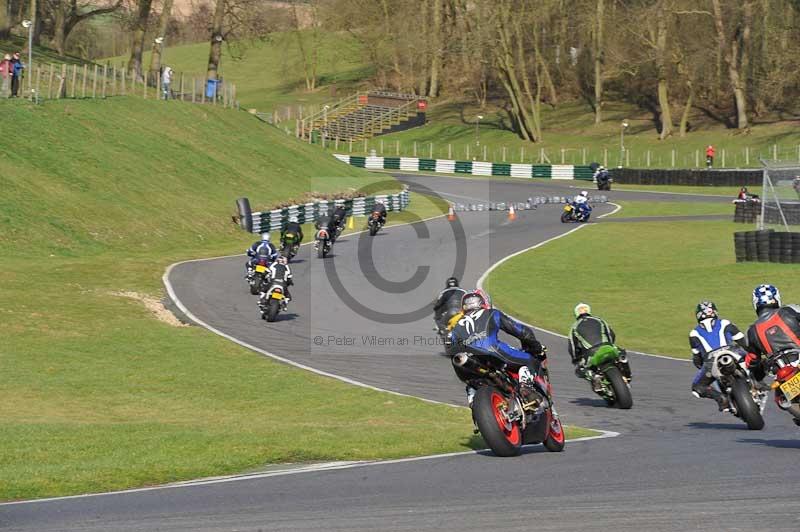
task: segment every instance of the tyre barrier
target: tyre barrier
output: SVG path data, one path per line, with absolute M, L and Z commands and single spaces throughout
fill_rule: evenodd
M 800 263 L 800 232 L 777 232 L 772 229 L 738 232 L 734 232 L 734 245 L 736 262 L 761 262 L 784 263 Z
M 763 181 L 763 170 L 701 169 L 677 169 L 673 170 L 617 168 L 609 170 L 616 184 L 669 185 L 698 186 L 754 186 L 761 185 Z
M 572 197 L 558 196 L 549 197 L 545 196 L 527 198 L 529 199 L 524 202 L 504 202 L 482 203 L 470 203 L 470 204 L 456 203 L 452 204 L 454 212 L 489 211 L 507 211 L 512 205 L 516 211 L 537 209 L 539 205 L 552 204 L 565 204 L 572 201 Z M 590 198 L 590 203 L 608 203 L 608 196 L 595 196 Z
M 737 223 L 742 223 L 755 224 L 761 213 L 761 203 L 752 201 L 738 201 L 735 203 L 734 222 Z

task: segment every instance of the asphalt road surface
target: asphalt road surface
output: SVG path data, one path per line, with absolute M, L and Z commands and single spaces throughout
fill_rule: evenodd
M 800 430 L 770 402 L 764 431 L 751 432 L 730 415 L 718 413 L 713 401 L 693 399 L 688 390 L 695 369 L 688 362 L 632 354 L 634 408 L 628 412 L 610 409 L 573 375 L 563 338 L 542 332 L 539 337 L 549 348 L 556 405 L 565 423 L 619 432 L 619 437 L 568 444 L 564 453 L 547 453 L 537 445 L 518 458 L 503 459 L 482 453 L 156 490 L 0 506 L 0 529 L 35 531 L 67 530 L 102 531 L 430 530 L 457 531 L 512 528 L 548 531 L 598 530 L 651 531 L 682 530 L 800 530 L 800 518 L 795 508 L 794 481 L 800 471 L 795 458 L 800 452 Z M 304 246 L 292 267 L 296 281 L 290 311 L 272 325 L 262 321 L 242 278 L 244 258 L 240 256 L 184 263 L 172 269 L 169 279 L 180 301 L 199 319 L 224 334 L 300 364 L 379 388 L 459 405 L 466 403 L 462 389 L 433 334 L 430 303 L 453 272 L 469 287 L 497 260 L 573 229 L 560 223 L 558 205 L 520 212 L 513 223 L 499 212 L 463 213 L 454 224 L 441 218 L 414 225 L 385 228 L 374 238 L 360 234 L 338 241 L 329 259 L 312 258 L 310 246 Z M 435 191 L 452 202 L 521 201 L 530 196 L 575 193 L 570 184 L 403 176 L 415 191 Z M 608 198 L 659 201 L 730 201 L 724 198 L 611 191 Z M 594 216 L 612 211 L 612 205 L 597 205 Z

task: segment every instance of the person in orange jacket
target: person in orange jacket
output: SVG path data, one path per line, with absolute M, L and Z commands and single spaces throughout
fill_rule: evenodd
M 711 168 L 713 165 L 714 158 L 715 154 L 715 150 L 713 146 L 714 145 L 709 145 L 706 149 L 706 160 L 707 168 Z

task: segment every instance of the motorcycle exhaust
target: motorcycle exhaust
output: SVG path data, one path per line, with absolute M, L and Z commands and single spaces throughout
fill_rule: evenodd
M 717 363 L 721 374 L 726 375 L 731 375 L 735 372 L 736 368 L 736 363 L 733 357 L 727 354 L 723 354 L 717 359 Z
M 465 353 L 461 352 L 452 357 L 452 365 L 481 374 L 485 374 L 491 371 L 490 369 L 481 364 Z

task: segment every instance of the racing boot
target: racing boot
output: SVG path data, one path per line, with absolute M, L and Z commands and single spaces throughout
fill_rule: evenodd
M 522 366 L 518 372 L 520 387 L 520 393 L 524 410 L 536 407 L 539 401 L 540 394 L 538 394 L 534 383 L 534 375 L 527 366 Z

